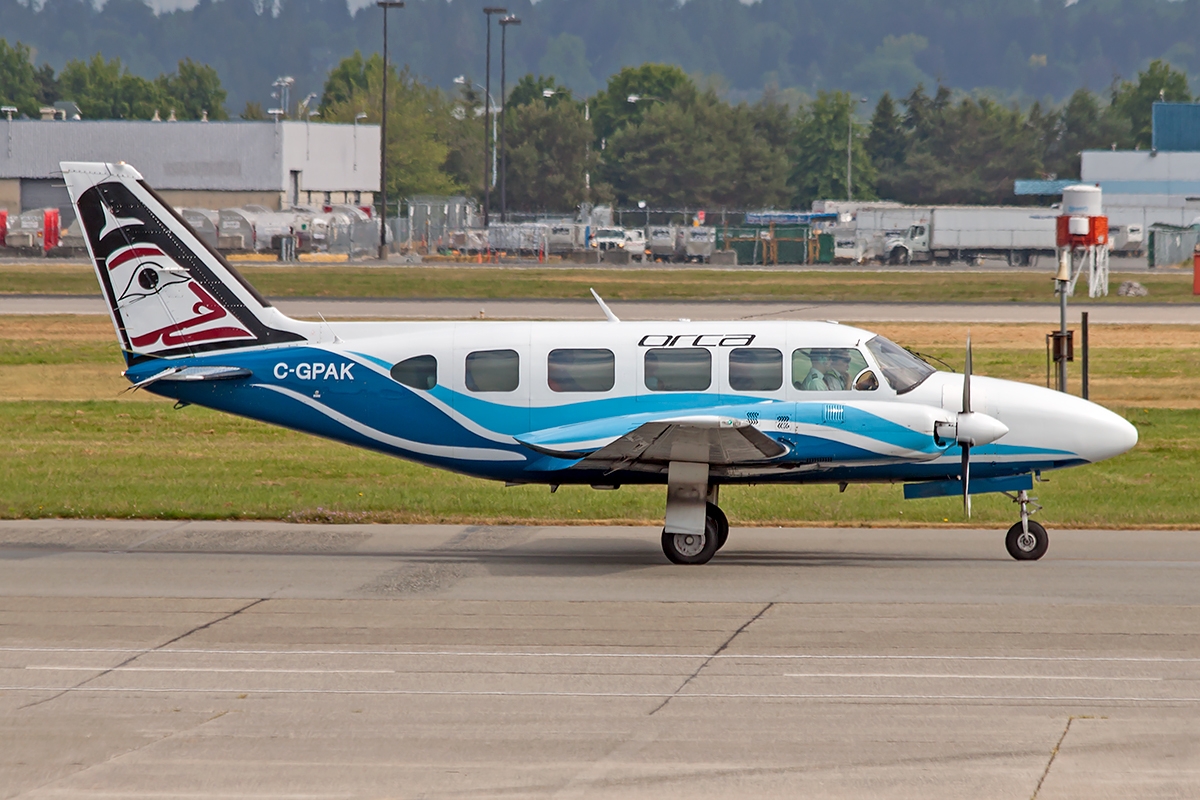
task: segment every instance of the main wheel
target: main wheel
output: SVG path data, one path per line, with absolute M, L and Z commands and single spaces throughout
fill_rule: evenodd
M 671 562 L 677 564 L 704 564 L 711 560 L 718 549 L 721 539 L 717 520 L 712 514 L 706 514 L 705 534 L 701 535 L 691 534 L 677 534 L 667 533 L 665 529 L 662 534 L 662 545 L 664 553 Z
M 1028 523 L 1028 534 L 1024 531 L 1019 521 L 1008 530 L 1006 537 L 1006 547 L 1010 555 L 1017 560 L 1037 560 L 1044 556 L 1048 548 L 1048 535 L 1044 527 L 1031 519 Z
M 708 519 L 715 519 L 717 524 L 717 551 L 721 550 L 727 542 L 729 531 L 729 523 L 727 518 L 723 511 L 714 503 L 708 502 L 706 505 L 706 515 Z

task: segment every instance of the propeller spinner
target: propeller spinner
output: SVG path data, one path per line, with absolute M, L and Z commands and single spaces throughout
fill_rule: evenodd
M 969 519 L 971 512 L 971 506 L 969 489 L 970 473 L 970 452 L 972 447 L 989 444 L 1005 435 L 1009 430 L 1000 420 L 983 413 L 973 411 L 971 401 L 972 350 L 970 337 L 968 333 L 966 352 L 961 410 L 952 421 L 940 422 L 934 429 L 940 439 L 952 439 L 961 447 L 961 476 L 962 480 L 964 512 Z

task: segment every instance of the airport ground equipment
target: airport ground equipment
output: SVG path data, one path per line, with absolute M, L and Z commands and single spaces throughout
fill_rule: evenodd
M 722 485 L 904 483 L 904 497 L 962 496 L 988 492 L 1016 493 L 1023 511 L 1015 558 L 1040 558 L 1047 541 L 1026 517 L 1034 475 L 1118 456 L 1135 445 L 1138 431 L 1122 417 L 1086 400 L 1035 386 L 973 375 L 968 344 L 966 374 L 943 372 L 873 332 L 825 321 L 622 321 L 600 300 L 604 322 L 310 322 L 289 318 L 267 302 L 220 255 L 204 247 L 186 223 L 148 187 L 133 167 L 124 164 L 63 163 L 61 167 L 127 364 L 124 374 L 132 386 L 162 396 L 299 430 L 417 462 L 511 485 L 581 485 L 610 490 L 625 484 L 666 485 L 663 553 L 676 563 L 697 564 L 711 559 L 729 533 L 718 495 Z
M 1012 266 L 1031 265 L 1039 255 L 1052 256 L 1057 251 L 1055 242 L 1057 210 L 1036 208 L 971 206 L 942 206 L 929 208 L 927 215 L 910 226 L 903 236 L 888 238 L 884 243 L 881 255 L 885 261 L 895 264 L 917 263 L 932 261 L 943 263 L 962 261 L 973 263 L 986 258 L 1003 258 Z
M 649 227 L 647 244 L 652 260 L 670 262 L 679 260 L 682 254 L 682 230 L 679 226 L 669 225 L 659 225 Z
M 683 233 L 685 258 L 690 262 L 708 263 L 715 248 L 716 238 L 716 229 L 711 226 L 695 226 L 685 229 Z

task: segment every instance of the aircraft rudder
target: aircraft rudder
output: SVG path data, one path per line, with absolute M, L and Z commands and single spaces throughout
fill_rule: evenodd
M 197 236 L 192 228 L 129 165 L 65 161 L 60 165 L 100 284 L 121 343 L 131 361 L 143 356 L 177 356 L 222 349 L 304 341 L 307 324 L 294 322 L 274 309 L 237 271 Z

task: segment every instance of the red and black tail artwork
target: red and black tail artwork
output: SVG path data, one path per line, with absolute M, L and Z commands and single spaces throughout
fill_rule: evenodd
M 213 350 L 302 341 L 306 338 L 300 331 L 307 326 L 285 317 L 248 284 L 238 272 L 198 237 L 182 218 L 144 182 L 136 170 L 125 164 L 63 162 L 61 167 L 128 363 L 132 364 L 146 357 L 164 357 L 196 354 Z

